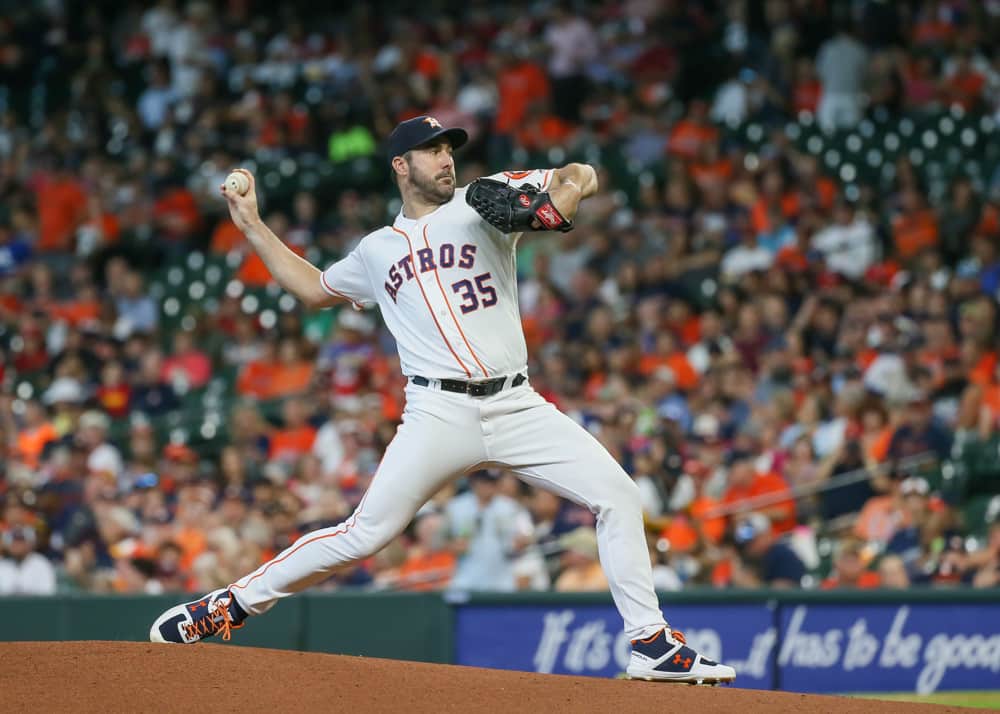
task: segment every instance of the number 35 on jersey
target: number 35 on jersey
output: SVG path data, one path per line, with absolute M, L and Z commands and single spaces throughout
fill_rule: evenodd
M 405 254 L 390 267 L 384 288 L 393 301 L 397 301 L 398 291 L 407 282 L 413 280 L 417 272 L 426 273 L 439 269 L 458 268 L 468 270 L 474 269 L 477 246 L 470 244 L 465 244 L 458 247 L 451 243 L 442 243 L 436 251 L 428 247 L 415 251 L 413 255 Z M 459 306 L 463 314 L 495 305 L 497 301 L 497 293 L 490 283 L 492 275 L 486 272 L 451 283 L 451 290 L 463 300 Z

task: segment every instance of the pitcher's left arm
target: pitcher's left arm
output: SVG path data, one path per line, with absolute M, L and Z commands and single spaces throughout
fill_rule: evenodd
M 555 171 L 549 187 L 549 193 L 552 203 L 562 216 L 571 221 L 574 219 L 581 201 L 595 194 L 599 189 L 597 174 L 594 168 L 588 164 L 576 163 L 571 163 Z
M 504 234 L 519 234 L 525 231 L 570 231 L 573 227 L 573 218 L 576 214 L 581 200 L 597 192 L 598 184 L 595 170 L 590 165 L 573 163 L 556 170 L 510 171 L 473 181 L 466 190 L 466 202 L 485 220 Z

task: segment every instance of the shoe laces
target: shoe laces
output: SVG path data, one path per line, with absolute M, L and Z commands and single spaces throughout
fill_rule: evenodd
M 648 638 L 643 640 L 632 640 L 631 643 L 633 646 L 640 642 L 645 643 L 649 643 L 653 641 L 662 634 L 668 634 L 673 640 L 682 645 L 686 645 L 686 639 L 682 631 L 676 630 L 672 630 L 668 628 L 665 628 Z
M 229 609 L 230 599 L 218 599 L 213 607 L 206 615 L 191 623 L 184 624 L 185 632 L 189 639 L 208 637 L 220 633 L 224 642 L 231 639 L 231 630 L 241 628 L 245 625 L 235 623 Z

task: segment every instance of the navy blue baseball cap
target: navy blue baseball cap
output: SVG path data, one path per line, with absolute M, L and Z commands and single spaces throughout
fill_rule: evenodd
M 468 133 L 463 128 L 445 128 L 438 120 L 431 116 L 423 115 L 399 123 L 389 136 L 387 149 L 388 159 L 391 166 L 392 159 L 444 135 L 449 140 L 454 150 L 467 143 Z

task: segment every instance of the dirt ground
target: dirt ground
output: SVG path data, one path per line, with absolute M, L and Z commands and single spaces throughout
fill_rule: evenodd
M 552 714 L 556 712 L 634 714 L 660 712 L 708 714 L 717 712 L 823 714 L 878 714 L 894 712 L 969 712 L 969 709 L 785 693 L 548 675 L 322 654 L 211 645 L 182 646 L 121 642 L 0 642 L 0 710 L 6 714 L 25 712 L 52 714 L 94 712 L 235 712 L 239 714 L 301 712 L 367 713 L 372 712 L 463 712 Z

